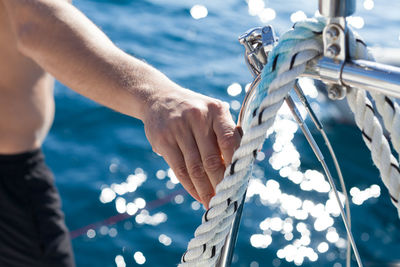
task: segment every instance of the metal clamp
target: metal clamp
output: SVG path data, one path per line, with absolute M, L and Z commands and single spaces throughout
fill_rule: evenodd
M 345 85 L 343 84 L 341 75 L 343 67 L 347 58 L 348 53 L 347 49 L 348 49 L 346 40 L 347 38 L 346 17 L 354 13 L 355 9 L 355 0 L 319 0 L 319 10 L 322 15 L 325 16 L 327 24 L 324 29 L 322 35 L 324 50 L 324 56 L 326 61 L 331 61 L 329 64 L 336 64 L 340 65 L 340 71 L 336 73 L 336 77 L 334 77 L 333 82 L 327 84 L 328 95 L 331 100 L 344 99 L 347 90 Z
M 346 28 L 345 18 L 341 17 L 339 18 L 335 18 L 329 19 L 329 23 L 325 27 L 323 31 L 324 56 L 332 59 L 338 62 L 342 62 L 346 60 L 346 37 L 345 26 Z
M 249 30 L 243 34 L 238 38 L 239 42 L 245 47 L 245 60 L 248 67 L 254 78 L 254 80 L 246 94 L 239 116 L 238 123 L 239 127 L 241 125 L 245 116 L 245 111 L 247 110 L 247 106 L 253 99 L 255 94 L 255 90 L 260 80 L 259 76 L 262 70 L 267 63 L 268 59 L 268 55 L 272 50 L 278 41 L 272 26 L 268 25 L 263 27 L 256 27 Z
M 260 74 L 265 64 L 267 64 L 268 53 L 272 50 L 278 40 L 276 37 L 272 26 L 269 25 L 264 27 L 256 27 L 249 30 L 243 34 L 239 37 L 239 41 L 245 48 L 245 60 L 248 66 L 254 77 Z

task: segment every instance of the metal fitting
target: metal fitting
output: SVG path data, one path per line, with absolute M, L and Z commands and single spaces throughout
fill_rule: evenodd
M 334 39 L 338 37 L 339 35 L 339 31 L 337 27 L 332 25 L 329 25 L 329 26 L 326 31 L 326 37 L 330 39 Z
M 338 45 L 334 44 L 333 44 L 329 46 L 326 51 L 326 55 L 330 58 L 333 58 L 337 56 L 338 54 L 339 56 L 340 51 L 340 47 Z
M 243 34 L 239 37 L 239 41 L 245 48 L 245 59 L 248 66 L 254 77 L 258 75 L 262 70 L 264 66 L 267 62 L 268 53 L 272 50 L 275 45 L 277 41 L 274 31 L 272 26 L 268 26 L 262 27 L 256 27 L 249 30 Z
M 329 99 L 334 100 L 339 100 L 343 99 L 346 95 L 347 89 L 345 86 L 343 86 L 336 84 L 327 84 L 327 90 Z

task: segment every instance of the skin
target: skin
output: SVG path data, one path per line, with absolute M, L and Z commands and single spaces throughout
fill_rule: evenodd
M 208 208 L 209 201 L 214 194 L 216 185 L 222 180 L 225 167 L 231 161 L 234 150 L 239 144 L 240 136 L 227 107 L 221 101 L 202 95 L 181 87 L 154 68 L 120 50 L 85 16 L 68 2 L 61 0 L 0 0 L 0 93 L 0 154 L 12 154 L 27 151 L 40 147 L 51 125 L 54 115 L 53 76 L 73 90 L 105 106 L 143 121 L 146 135 L 154 151 L 162 156 L 174 171 L 184 188 L 196 199 L 201 202 Z

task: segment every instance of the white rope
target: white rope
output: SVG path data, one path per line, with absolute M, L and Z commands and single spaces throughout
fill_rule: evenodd
M 383 120 L 385 127 L 390 134 L 391 141 L 395 150 L 396 150 L 399 159 L 400 161 L 400 130 L 399 132 L 400 126 L 400 108 L 396 101 L 392 98 L 381 94 L 371 93 L 376 105 L 377 109 Z
M 258 89 L 258 95 L 268 95 L 257 99 L 263 99 L 261 103 L 250 105 L 250 110 L 254 111 L 252 118 L 248 118 L 244 125 L 244 134 L 240 146 L 234 153 L 231 165 L 227 168 L 223 179 L 216 189 L 216 194 L 210 201 L 209 208 L 203 217 L 203 223 L 196 229 L 194 238 L 189 242 L 187 251 L 182 257 L 182 262 L 179 266 L 214 266 L 219 257 L 222 248 L 241 200 L 247 187 L 249 176 L 249 170 L 254 160 L 257 151 L 263 144 L 267 130 L 272 126 L 276 115 L 283 102 L 285 97 L 292 88 L 296 78 L 305 71 L 306 63 L 322 53 L 322 42 L 319 36 L 323 28 L 323 23 L 314 20 L 310 20 L 305 23 L 296 25 L 296 28 L 283 35 L 278 45 L 269 56 L 269 62 L 263 71 L 263 76 Z
M 179 266 L 215 266 L 241 200 L 246 190 L 249 178 L 249 173 L 258 149 L 262 146 L 267 132 L 272 125 L 285 97 L 293 87 L 295 79 L 305 71 L 306 63 L 321 55 L 323 49 L 321 34 L 325 25 L 321 21 L 313 20 L 307 20 L 296 24 L 295 28 L 284 34 L 279 43 L 268 56 L 268 64 L 264 67 L 261 80 L 256 93 L 258 97 L 248 106 L 253 118 L 245 118 L 243 125 L 244 134 L 240 146 L 234 153 L 231 165 L 226 169 L 223 180 L 217 185 L 216 194 L 210 201 L 209 208 L 205 213 L 201 224 L 196 230 L 193 238 L 190 242 Z M 383 182 L 388 189 L 394 204 L 400 212 L 398 200 L 400 196 L 400 174 L 397 160 L 391 153 L 389 144 L 384 136 L 379 120 L 375 117 L 373 107 L 366 95 L 365 91 L 361 89 L 351 88 L 348 93 L 348 103 L 355 116 L 356 123 L 363 133 L 363 138 L 371 152 L 374 163 L 379 169 Z M 395 148 L 398 153 L 400 149 L 399 126 L 399 106 L 392 100 L 394 108 L 390 111 L 387 106 L 391 106 L 384 96 L 373 96 L 377 103 L 378 109 L 384 119 L 385 125 L 390 133 Z M 350 55 L 354 58 L 368 58 L 366 47 L 362 48 L 353 35 L 351 35 L 350 48 Z
M 386 129 L 390 134 L 390 138 L 393 146 L 396 151 L 400 160 L 400 108 L 397 102 L 391 97 L 381 94 L 373 92 L 369 92 L 372 97 L 374 101 L 379 114 L 382 118 Z M 353 34 L 349 36 L 353 39 L 350 42 L 351 46 L 350 53 L 353 58 L 360 59 L 366 59 L 371 61 L 375 61 L 374 57 L 367 47 L 362 38 L 355 32 L 350 32 Z
M 348 92 L 347 97 L 347 102 L 354 114 L 356 123 L 362 133 L 364 141 L 371 152 L 372 160 L 379 170 L 383 182 L 388 189 L 392 202 L 397 209 L 400 218 L 400 207 L 399 203 L 400 191 L 400 174 L 399 165 L 396 159 L 392 154 L 388 141 L 384 135 L 382 127 L 379 120 L 375 115 L 375 111 L 371 102 L 368 98 L 364 89 L 351 88 Z M 396 150 L 398 153 L 399 143 L 400 127 L 399 108 L 397 104 L 392 100 L 381 94 L 374 93 L 372 95 L 378 110 L 381 115 L 388 130 L 391 134 L 391 139 Z M 358 59 L 368 59 L 373 60 L 361 38 L 350 31 L 349 38 L 350 50 L 350 57 Z M 393 101 L 393 110 L 390 106 L 388 100 Z

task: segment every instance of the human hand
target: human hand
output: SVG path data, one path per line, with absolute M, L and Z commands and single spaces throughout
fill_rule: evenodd
M 215 193 L 216 186 L 223 178 L 225 169 L 231 162 L 234 150 L 239 146 L 241 135 L 230 114 L 228 105 L 218 100 L 179 87 L 169 91 L 160 91 L 149 103 L 144 122 L 146 135 L 152 146 L 153 151 L 163 156 L 187 192 L 207 208 L 210 200 Z

